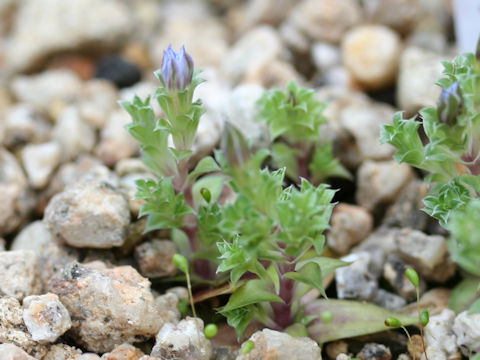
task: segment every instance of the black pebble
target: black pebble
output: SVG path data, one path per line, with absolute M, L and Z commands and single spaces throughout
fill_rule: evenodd
M 112 55 L 102 59 L 99 61 L 95 77 L 108 80 L 114 83 L 118 88 L 129 87 L 141 80 L 141 70 L 133 63 L 124 59 L 121 55 Z

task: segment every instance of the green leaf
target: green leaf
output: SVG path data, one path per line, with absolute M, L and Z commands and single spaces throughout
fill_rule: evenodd
M 238 338 L 240 338 L 243 333 L 248 325 L 253 319 L 255 317 L 256 311 L 255 306 L 253 305 L 228 311 L 221 312 L 227 319 L 227 324 L 235 329 Z
M 424 161 L 424 154 L 423 145 L 417 130 L 421 124 L 413 118 L 411 119 L 404 120 L 402 112 L 397 112 L 394 116 L 393 121 L 393 125 L 384 125 L 381 130 L 380 143 L 389 143 L 398 149 L 394 157 L 398 162 L 405 162 L 420 167 Z
M 463 209 L 458 209 L 452 213 L 451 217 L 447 224 L 447 229 L 450 230 L 452 236 L 448 241 L 448 246 L 454 260 L 465 270 L 473 275 L 480 276 L 480 268 L 478 264 L 480 264 L 480 234 L 478 231 L 478 225 L 480 221 L 480 199 L 476 198 L 469 201 Z
M 280 289 L 280 278 L 277 269 L 274 265 L 275 264 L 271 264 L 267 269 L 267 272 L 274 285 L 275 291 L 275 292 L 278 296 Z
M 197 208 L 199 204 L 204 203 L 204 200 L 200 192 L 203 187 L 209 190 L 211 197 L 210 203 L 216 202 L 219 198 L 222 192 L 226 179 L 224 175 L 208 175 L 204 176 L 195 182 L 192 188 L 193 198 L 195 207 L 196 206 Z
M 148 219 L 145 232 L 160 229 L 179 227 L 183 226 L 183 218 L 188 214 L 193 213 L 193 210 L 185 203 L 183 194 L 175 194 L 171 178 L 160 179 L 157 183 L 153 180 L 138 180 L 136 183 L 138 191 L 134 197 L 144 199 L 146 203 L 140 208 L 139 217 L 148 215 Z
M 179 253 L 183 254 L 187 259 L 191 259 L 192 253 L 191 244 L 190 246 L 190 241 L 186 233 L 181 230 L 176 228 L 172 228 L 170 234 L 171 239 L 177 249 Z
M 279 89 L 273 89 L 265 92 L 258 102 L 259 108 L 259 119 L 267 123 L 270 130 L 271 138 L 274 140 L 280 136 L 284 137 L 290 142 L 296 142 L 304 139 L 317 140 L 319 135 L 319 128 L 326 120 L 323 115 L 324 104 L 315 99 L 315 91 L 301 87 L 294 82 L 290 82 L 284 93 Z
M 480 313 L 480 299 L 477 299 L 470 307 L 468 310 L 468 315 Z
M 221 313 L 230 311 L 250 305 L 263 302 L 283 302 L 283 300 L 278 296 L 269 291 L 266 283 L 262 280 L 258 279 L 248 281 L 235 291 L 235 293 L 231 295 L 229 300 L 227 304 L 219 310 Z
M 305 315 L 316 315 L 317 319 L 310 323 L 307 327 L 309 336 L 320 344 L 331 341 L 379 332 L 389 329 L 383 322 L 388 317 L 394 317 L 398 319 L 406 326 L 412 325 L 418 323 L 418 318 L 396 313 L 372 304 L 345 300 L 315 300 L 305 306 Z M 328 323 L 321 322 L 321 314 L 327 311 L 333 312 L 333 320 Z
M 325 291 L 323 287 L 323 278 L 321 269 L 319 265 L 313 262 L 304 265 L 299 271 L 295 272 L 289 272 L 284 274 L 283 276 L 303 283 L 308 285 L 318 290 L 322 295 L 322 296 L 327 297 Z
M 338 259 L 325 257 L 320 257 L 316 257 L 310 258 L 300 261 L 296 265 L 295 270 L 297 271 L 305 265 L 309 263 L 315 263 L 319 265 L 322 271 L 323 279 L 332 273 L 338 268 L 350 265 L 351 263 L 343 261 Z
M 272 145 L 272 158 L 274 168 L 279 168 L 286 167 L 286 175 L 290 178 L 296 180 L 298 179 L 298 163 L 297 156 L 302 155 L 301 151 L 290 146 L 284 143 L 279 142 Z
M 207 156 L 200 160 L 193 171 L 189 173 L 188 177 L 187 178 L 187 183 L 191 183 L 196 180 L 199 176 L 212 172 L 216 172 L 220 170 L 219 166 L 217 164 L 213 158 L 209 156 Z
M 480 281 L 478 278 L 474 278 L 470 277 L 462 280 L 459 284 L 457 284 L 451 293 L 449 299 L 449 308 L 456 312 L 457 314 L 464 311 L 468 309 L 478 297 L 477 290 Z
M 331 143 L 329 142 L 324 145 L 316 147 L 311 161 L 309 165 L 309 169 L 311 174 L 312 180 L 314 183 L 318 183 L 330 177 L 337 177 L 351 179 L 352 177 L 350 173 L 343 167 L 339 160 L 334 157 Z

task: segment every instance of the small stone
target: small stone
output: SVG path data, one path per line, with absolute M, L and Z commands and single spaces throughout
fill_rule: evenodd
M 421 359 L 423 358 L 422 354 L 424 353 L 423 343 L 423 339 L 421 335 L 415 334 L 416 335 L 411 335 L 409 341 L 408 339 L 407 347 L 409 355 L 414 359 Z M 444 358 L 442 358 L 442 360 L 447 360 Z M 435 360 L 439 359 L 438 358 L 434 358 Z M 422 359 L 425 360 L 427 359 Z
M 435 288 L 428 291 L 421 295 L 419 305 L 420 309 L 429 311 L 430 316 L 438 315 L 444 310 L 448 308 L 451 291 L 450 289 L 442 288 Z M 418 308 L 416 303 L 412 303 L 407 307 L 404 308 L 404 312 L 412 316 L 418 316 Z
M 93 58 L 86 55 L 74 54 L 70 54 L 67 53 L 54 56 L 52 59 L 48 59 L 48 68 L 55 69 L 63 69 L 72 71 L 83 81 L 89 81 L 93 76 L 95 69 L 95 62 Z
M 134 198 L 138 190 L 136 183 L 139 180 L 144 180 L 151 179 L 153 176 L 147 173 L 140 173 L 138 174 L 131 174 L 121 177 L 120 182 L 119 189 L 127 196 L 129 205 L 129 209 L 133 218 L 137 218 L 141 208 L 146 202 L 144 199 Z
M 78 349 L 74 347 L 65 344 L 59 343 L 61 344 L 55 344 L 51 346 L 46 356 L 41 360 L 77 360 L 81 358 L 82 352 Z
M 421 108 L 427 106 L 435 106 L 440 94 L 441 89 L 435 82 L 442 77 L 443 68 L 441 61 L 445 60 L 445 56 L 431 52 L 427 50 L 415 47 L 408 47 L 403 52 L 400 58 L 399 71 L 396 90 L 397 102 L 398 107 L 407 112 L 407 114 L 413 114 Z
M 207 2 L 187 1 L 169 1 L 163 3 L 162 12 L 169 15 L 154 23 L 154 28 L 159 29 L 158 23 L 162 23 L 161 28 L 154 42 L 150 48 L 150 55 L 156 67 L 160 69 L 163 56 L 163 52 L 170 44 L 175 50 L 185 45 L 186 51 L 191 55 L 195 62 L 195 67 L 201 69 L 214 68 L 218 68 L 229 48 L 230 34 L 221 17 L 214 16 L 212 9 Z M 151 31 L 148 35 L 148 41 L 152 41 Z
M 316 42 L 312 47 L 311 54 L 312 60 L 317 69 L 322 72 L 327 71 L 337 65 L 341 62 L 341 52 L 338 46 L 333 45 L 325 42 Z
M 141 358 L 141 357 L 145 355 L 141 350 L 129 344 L 122 344 L 115 347 L 111 352 L 103 354 L 101 358 L 103 360 L 137 360 Z
M 290 11 L 296 3 L 296 0 L 254 0 L 248 2 L 245 11 L 245 19 L 241 29 L 247 29 L 259 24 L 264 23 L 274 26 L 279 25 L 288 15 Z
M 331 43 L 338 43 L 342 38 L 346 30 L 360 22 L 362 17 L 360 5 L 355 0 L 303 0 L 293 8 L 287 21 L 295 26 L 299 32 L 303 33 L 313 40 L 324 41 Z
M 93 148 L 96 138 L 94 130 L 86 123 L 81 119 L 77 107 L 70 106 L 63 110 L 53 129 L 52 135 L 53 139 L 61 146 L 62 161 L 66 161 L 74 159 L 82 153 L 89 153 Z
M 455 273 L 455 265 L 450 258 L 445 238 L 439 235 L 427 235 L 417 230 L 403 229 L 396 234 L 395 240 L 397 245 L 397 251 L 401 258 L 408 264 L 412 264 L 419 274 L 427 280 L 434 280 L 440 282 L 444 282 Z
M 393 311 L 398 311 L 402 309 L 406 304 L 406 300 L 400 296 L 390 292 L 383 289 L 378 289 L 370 301 L 379 306 Z
M 358 244 L 370 234 L 373 226 L 373 217 L 364 209 L 358 206 L 341 203 L 336 206 L 332 214 L 330 223 L 331 227 L 327 235 L 327 242 L 329 247 L 339 254 L 343 255 L 347 253 L 352 246 Z
M 418 2 L 415 0 L 367 0 L 362 2 L 365 12 L 366 17 L 373 23 L 386 25 L 402 34 L 406 34 L 410 32 L 421 14 L 421 9 Z
M 60 301 L 57 295 L 49 293 L 44 295 L 36 296 L 27 296 L 23 301 L 23 319 L 31 335 L 33 340 L 41 342 L 55 342 L 59 336 L 63 335 L 71 326 L 71 320 L 68 311 Z
M 61 101 L 68 103 L 76 100 L 81 91 L 82 85 L 81 81 L 75 73 L 67 70 L 50 70 L 39 74 L 30 76 L 20 75 L 13 78 L 10 84 L 11 90 L 16 99 L 21 102 L 27 103 L 39 109 L 47 110 L 56 102 Z M 29 2 L 34 4 L 34 1 Z
M 371 90 L 378 90 L 387 88 L 393 84 L 397 73 L 398 63 L 401 52 L 401 42 L 399 37 L 396 33 L 385 26 L 377 25 L 364 25 L 355 28 L 348 32 L 342 39 L 342 52 L 343 62 L 354 78 L 364 87 Z
M 226 76 L 236 83 L 241 82 L 243 77 L 250 69 L 269 64 L 274 60 L 281 58 L 285 50 L 281 40 L 274 29 L 265 25 L 263 25 L 250 30 L 237 40 L 225 56 L 222 62 L 222 69 Z
M 358 358 L 362 360 L 391 360 L 392 356 L 389 348 L 382 344 L 372 343 L 367 343 L 357 355 Z
M 339 354 L 336 358 L 336 360 L 350 360 L 351 358 L 350 356 L 344 353 L 343 354 Z
M 63 266 L 63 270 L 50 279 L 46 287 L 48 291 L 57 294 L 62 302 L 68 310 L 73 321 L 69 334 L 81 345 L 90 351 L 99 352 L 105 352 L 112 351 L 117 345 L 147 340 L 156 334 L 164 323 L 150 289 L 150 282 L 139 274 L 136 270 L 129 266 L 124 266 L 109 268 L 102 262 L 98 261 L 82 265 L 74 262 Z
M 285 43 L 288 47 L 300 53 L 308 53 L 310 50 L 310 39 L 308 39 L 307 35 L 302 32 L 295 24 L 290 22 L 287 20 L 282 23 L 279 28 L 278 31 L 281 38 Z
M 39 112 L 34 109 L 31 105 L 19 103 L 9 108 L 5 115 L 3 127 L 4 135 L 4 145 L 8 148 L 14 148 L 15 146 L 33 142 L 40 142 L 47 141 L 50 134 L 51 126 L 47 119 Z
M 254 84 L 247 84 L 245 85 L 240 85 L 233 89 L 229 97 L 225 102 L 222 113 L 222 117 L 242 132 L 244 136 L 252 142 L 252 147 L 257 148 L 267 146 L 268 142 L 268 129 L 265 123 L 258 121 L 258 107 L 256 104 L 265 91 L 264 87 Z
M 307 337 L 293 337 L 288 334 L 268 329 L 263 329 L 265 330 L 255 332 L 249 339 L 251 341 L 255 344 L 254 348 L 247 354 L 242 354 L 237 357 L 236 360 L 252 360 L 261 359 L 284 360 L 301 360 L 306 359 L 317 360 L 321 360 L 321 349 L 315 341 Z
M 129 87 L 140 81 L 141 77 L 141 72 L 137 65 L 127 60 L 119 55 L 111 55 L 100 60 L 95 76 L 96 78 L 108 80 L 115 84 L 118 88 Z
M 0 147 L 0 180 L 0 192 L 2 199 L 0 202 L 0 235 L 8 234 L 15 230 L 26 218 L 34 204 L 32 202 L 31 195 L 28 189 L 28 184 L 25 175 L 14 156 L 6 150 Z
M 11 34 L 11 43 L 8 49 L 7 63 L 15 71 L 28 69 L 35 66 L 39 62 L 53 53 L 68 50 L 84 48 L 91 48 L 117 46 L 124 41 L 133 30 L 135 21 L 126 4 L 111 0 L 90 0 L 69 4 L 61 0 L 49 0 L 41 4 L 34 0 L 23 2 L 16 17 Z M 42 12 L 41 18 L 37 15 Z
M 92 79 L 84 84 L 77 103 L 79 113 L 82 119 L 91 126 L 96 129 L 102 129 L 106 124 L 112 112 L 118 107 L 117 100 L 118 96 L 117 91 L 111 83 L 105 80 Z
M 140 272 L 143 276 L 150 278 L 157 278 L 169 276 L 176 274 L 177 268 L 172 260 L 173 255 L 178 252 L 175 246 L 170 240 L 160 240 L 157 239 L 145 242 L 135 248 L 134 256 L 138 264 Z
M 396 149 L 389 144 L 380 144 L 378 139 L 380 138 L 380 132 L 382 125 L 391 124 L 395 112 L 394 108 L 386 104 L 376 103 L 369 101 L 353 101 L 341 110 L 340 117 L 340 125 L 350 134 L 354 137 L 356 146 L 355 151 L 359 153 L 360 162 L 367 159 L 374 160 L 390 160 Z
M 153 174 L 150 169 L 146 166 L 140 158 L 127 158 L 123 159 L 116 163 L 115 168 L 115 173 L 120 177 L 131 175 L 142 174 L 149 174 L 153 177 Z
M 50 177 L 60 161 L 61 153 L 61 149 L 59 144 L 55 142 L 47 142 L 49 143 L 35 144 L 29 144 L 22 149 L 21 154 L 22 161 L 27 174 L 28 180 L 31 186 L 36 189 L 43 189 L 48 183 Z
M 169 323 L 176 324 L 180 321 L 181 315 L 178 307 L 179 301 L 183 298 L 171 292 L 167 292 L 166 294 L 159 296 L 155 298 L 155 302 L 159 310 L 161 315 L 160 315 L 162 319 Z M 184 297 L 188 299 L 188 294 Z
M 133 156 L 138 153 L 139 149 L 138 143 L 125 129 L 126 125 L 131 122 L 131 118 L 127 112 L 121 109 L 112 112 L 105 126 L 101 132 L 100 141 L 95 149 L 95 153 L 102 161 L 105 165 L 112 167 L 119 161 Z
M 350 299 L 367 300 L 372 298 L 378 290 L 377 276 L 371 271 L 370 266 L 372 255 L 367 252 L 359 252 L 357 253 L 353 253 L 341 258 L 344 261 L 352 263 L 350 265 L 336 269 L 335 274 L 337 293 L 339 299 Z
M 416 288 L 406 276 L 405 271 L 408 267 L 398 256 L 394 254 L 390 254 L 387 259 L 383 271 L 383 276 L 395 290 L 399 294 L 408 301 L 412 301 L 416 299 Z M 424 281 L 420 279 L 420 291 L 422 293 L 426 286 Z
M 480 353 L 480 313 L 467 314 L 469 313 L 465 311 L 456 316 L 452 327 L 453 331 L 457 337 L 456 343 L 461 349 L 465 356 L 471 356 L 476 353 Z
M 37 342 L 33 341 L 31 335 L 27 330 L 22 317 L 22 308 L 18 300 L 12 297 L 6 296 L 0 296 L 0 344 L 14 344 L 35 358 L 42 359 L 48 351 L 48 348 L 44 345 Z M 4 356 L 4 351 L 0 351 L 0 359 L 3 354 Z M 17 358 L 12 358 L 6 358 L 10 360 L 17 360 Z
M 298 83 L 304 83 L 304 78 L 300 75 L 292 64 L 286 61 L 280 60 L 274 60 L 271 62 L 258 64 L 248 69 L 243 80 L 243 83 L 250 83 L 259 84 L 267 88 L 278 87 L 286 87 L 289 82 L 294 81 Z
M 429 217 L 425 212 L 421 210 L 424 207 L 423 200 L 428 194 L 428 185 L 422 180 L 415 179 L 408 184 L 402 191 L 395 202 L 388 209 L 382 224 L 389 227 L 409 228 L 419 230 L 424 230 L 428 223 Z
M 88 352 L 90 353 L 84 353 L 77 359 L 75 360 L 98 360 L 102 359 L 96 354 L 92 353 Z M 156 360 L 158 359 L 153 359 Z
M 35 360 L 35 358 L 29 355 L 24 351 L 22 349 L 15 345 L 10 343 L 5 343 L 7 344 L 0 344 L 0 360 Z
M 348 344 L 346 341 L 342 340 L 338 340 L 329 343 L 325 345 L 325 350 L 328 358 L 331 359 L 337 359 L 339 355 L 344 354 L 348 352 Z
M 362 206 L 371 211 L 376 209 L 380 205 L 384 205 L 393 202 L 397 197 L 403 188 L 414 178 L 414 174 L 412 168 L 405 163 L 399 164 L 395 161 L 374 162 L 367 159 L 360 167 L 357 174 L 358 180 L 358 186 L 356 196 L 357 203 Z
M 201 77 L 207 81 L 200 85 L 195 91 L 195 96 L 201 99 L 206 112 L 201 118 L 197 130 L 195 141 L 192 149 L 194 158 L 199 159 L 211 153 L 220 139 L 224 120 L 222 114 L 225 106 L 225 102 L 229 99 L 231 91 L 230 86 L 223 78 L 221 78 L 217 71 L 211 69 L 202 73 Z
M 396 236 L 400 229 L 383 227 L 379 227 L 373 232 L 361 243 L 353 249 L 353 253 L 362 252 L 368 252 L 372 255 L 371 270 L 377 276 L 382 276 L 384 264 L 388 256 L 397 250 L 397 244 L 395 240 Z
M 19 300 L 21 300 L 28 295 L 37 294 L 41 291 L 41 284 L 38 280 L 37 258 L 32 251 L 24 250 L 18 250 L 16 251 L 4 251 L 0 252 L 0 293 L 14 297 Z
M 177 324 L 167 323 L 161 328 L 156 337 L 156 343 L 150 355 L 154 357 L 165 358 L 174 358 L 180 360 L 196 359 L 201 360 L 209 360 L 212 353 L 212 347 L 210 342 L 205 338 L 203 321 L 198 318 L 187 317 L 186 319 L 182 320 Z
M 60 166 L 53 176 L 46 190 L 41 193 L 41 195 L 44 208 L 52 196 L 63 191 L 69 185 L 81 179 L 96 179 L 106 181 L 115 187 L 119 186 L 119 178 L 114 174 L 105 166 L 101 162 L 98 158 L 88 155 L 81 155 L 76 161 L 63 164 Z
M 429 322 L 424 329 L 424 338 L 427 348 L 427 355 L 429 359 L 440 359 L 439 354 L 442 354 L 444 359 L 449 359 L 450 357 L 458 352 L 457 342 L 457 338 L 452 329 L 455 317 L 455 313 L 449 309 L 445 309 L 439 314 L 434 316 L 430 316 Z
M 68 244 L 75 247 L 109 248 L 122 245 L 127 237 L 127 232 L 130 221 L 130 215 L 127 201 L 122 193 L 106 181 L 94 179 L 86 179 L 73 184 L 60 193 L 53 197 L 45 210 L 44 220 L 52 233 L 60 237 Z

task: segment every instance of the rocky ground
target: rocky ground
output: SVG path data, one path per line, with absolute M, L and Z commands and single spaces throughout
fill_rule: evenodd
M 187 296 L 185 288 L 158 286 L 158 279 L 177 273 L 170 259 L 177 249 L 164 233 L 142 234 L 145 222 L 137 217 L 141 202 L 134 200 L 135 180 L 152 176 L 139 159 L 138 145 L 123 128 L 131 119 L 116 101 L 150 94 L 158 84 L 152 72 L 161 66 L 162 52 L 170 43 L 175 49 L 184 44 L 207 81 L 196 90 L 206 107 L 194 148 L 197 158 L 212 151 L 219 140 L 224 120 L 234 123 L 259 146 L 265 141 L 266 128 L 256 121 L 256 101 L 266 87 L 283 86 L 293 79 L 318 91 L 318 98 L 327 103 L 325 135 L 334 141 L 335 153 L 355 176 L 353 181 L 333 179 L 333 187 L 341 187 L 327 239 L 330 250 L 354 264 L 337 271 L 331 289 L 339 298 L 366 300 L 393 310 L 414 311 L 415 290 L 402 274 L 407 264 L 415 266 L 422 278 L 422 304 L 430 309 L 431 321 L 425 330 L 429 359 L 461 359 L 461 352 L 480 351 L 480 316 L 456 315 L 447 308 L 449 289 L 458 277 L 455 264 L 450 260 L 443 231 L 420 210 L 427 188 L 419 173 L 392 160 L 393 147 L 378 144 L 380 125 L 390 123 L 396 109 L 412 114 L 423 106 L 435 104 L 441 89 L 433 84 L 442 75 L 440 60 L 454 57 L 450 1 L 435 0 L 212 0 L 208 1 L 102 0 L 0 0 L 0 251 L 0 359 L 87 360 L 100 359 L 321 359 L 319 346 L 308 338 L 297 339 L 266 329 L 251 336 L 257 346 L 247 356 L 208 340 L 197 330 L 204 325 L 196 318 L 181 319 L 176 305 Z M 420 351 L 406 348 L 406 336 L 392 332 L 368 337 L 331 343 L 322 348 L 324 359 L 347 359 L 353 354 L 362 359 L 409 359 Z

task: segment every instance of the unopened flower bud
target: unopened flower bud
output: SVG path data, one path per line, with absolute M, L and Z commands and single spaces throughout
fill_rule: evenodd
M 241 165 L 245 163 L 251 156 L 249 148 L 246 140 L 242 133 L 235 127 L 227 122 L 225 124 L 221 144 L 221 148 L 225 157 L 230 165 Z
M 401 327 L 402 325 L 402 324 L 399 319 L 392 317 L 387 317 L 384 322 L 386 326 L 391 327 Z
M 457 117 L 461 112 L 463 105 L 463 100 L 460 87 L 458 82 L 454 82 L 447 88 L 442 88 L 441 95 L 437 107 L 439 119 L 441 122 L 450 125 L 454 125 Z
M 164 56 L 160 73 L 165 86 L 168 90 L 175 91 L 184 91 L 192 82 L 194 66 L 192 57 L 186 52 L 183 45 L 177 54 L 170 45 L 164 52 Z

